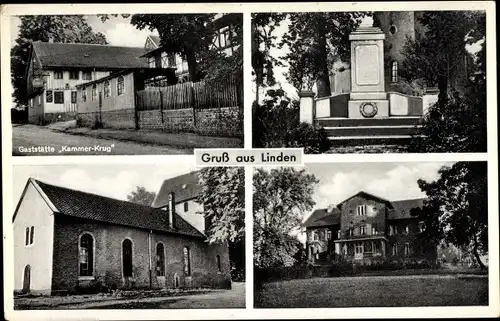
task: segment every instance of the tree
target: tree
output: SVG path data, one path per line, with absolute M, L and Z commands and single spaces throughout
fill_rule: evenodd
M 201 187 L 201 191 L 198 197 L 198 203 L 202 205 L 204 209 L 200 213 L 210 222 L 208 232 L 209 243 L 213 243 L 236 242 L 244 239 L 244 213 L 245 209 L 244 204 L 244 170 L 240 167 L 206 167 L 199 171 L 199 184 Z
M 256 90 L 256 98 L 255 100 L 258 104 L 260 100 L 259 95 L 260 86 L 271 86 L 275 84 L 275 79 L 273 73 L 274 66 L 280 66 L 283 64 L 270 53 L 271 49 L 277 47 L 276 42 L 277 38 L 273 33 L 280 25 L 282 21 L 286 18 L 286 14 L 280 13 L 257 13 L 252 15 L 251 26 L 252 52 L 252 61 L 253 75 L 255 76 Z
M 127 201 L 148 206 L 151 206 L 156 196 L 156 193 L 147 191 L 144 187 L 140 186 L 136 186 L 136 190 L 127 195 Z
M 18 38 L 15 40 L 16 44 L 11 50 L 11 79 L 14 90 L 13 97 L 17 105 L 27 105 L 27 85 L 25 75 L 27 67 L 29 63 L 29 47 L 31 42 L 38 41 L 47 42 L 51 40 L 55 43 L 78 43 L 107 44 L 105 36 L 101 33 L 95 32 L 82 15 L 49 15 L 39 15 L 35 16 L 20 16 L 21 23 L 19 27 Z
M 187 59 L 189 74 L 193 82 L 202 79 L 198 66 L 198 58 L 201 53 L 208 50 L 214 33 L 211 23 L 216 14 L 134 14 L 131 19 L 131 24 L 135 26 L 140 30 L 147 28 L 158 31 L 161 41 L 161 45 L 165 47 L 169 52 L 178 54 Z
M 440 177 L 435 181 L 429 182 L 419 179 L 418 184 L 421 190 L 426 193 L 428 198 L 424 203 L 424 207 L 413 210 L 411 214 L 424 221 L 426 225 L 422 237 L 437 244 L 443 240 L 461 248 L 467 248 L 473 255 L 480 266 L 485 267 L 479 256 L 488 252 L 488 206 L 487 183 L 487 162 L 459 162 L 450 167 L 444 166 L 439 171 Z
M 411 79 L 421 78 L 429 85 L 441 81 L 438 103 L 430 107 L 423 120 L 423 135 L 414 137 L 410 146 L 409 152 L 486 152 L 487 148 L 486 87 L 486 44 L 485 39 L 486 15 L 475 12 L 453 12 L 447 13 L 454 17 L 471 20 L 470 16 L 476 17 L 473 22 L 461 31 L 462 35 L 456 39 L 449 39 L 458 43 L 453 45 L 451 55 L 444 55 L 433 47 L 428 45 L 426 40 L 427 34 L 422 38 L 418 38 L 414 41 L 409 40 L 404 48 L 405 59 L 403 65 L 402 76 Z M 472 75 L 466 79 L 464 92 L 459 92 L 448 85 L 448 77 L 443 78 L 439 75 L 454 75 L 459 74 L 464 65 L 454 61 L 462 59 L 469 54 L 464 52 L 466 43 L 480 43 L 480 49 L 468 67 L 467 74 Z M 448 56 L 451 62 L 446 63 Z
M 404 58 L 400 71 L 401 78 L 410 82 L 414 80 L 423 80 L 428 87 L 437 85 L 439 90 L 438 103 L 442 105 L 446 104 L 450 87 L 450 80 L 458 77 L 459 68 L 463 66 L 462 62 L 467 55 L 466 45 L 474 42 L 486 35 L 480 30 L 485 29 L 485 13 L 470 11 L 430 11 L 421 13 L 417 18 L 425 28 L 425 34 L 417 34 L 414 40 L 408 39 L 402 51 Z
M 350 62 L 350 47 L 349 34 L 357 28 L 361 22 L 362 18 L 372 13 L 358 12 L 302 12 L 300 13 L 290 13 L 289 16 L 290 21 L 288 33 L 283 36 L 282 46 L 286 44 L 289 48 L 289 53 L 283 57 L 289 63 L 290 69 L 288 75 L 288 79 L 297 89 L 301 90 L 305 78 L 313 79 L 317 83 L 318 97 L 325 97 L 331 95 L 330 83 L 329 77 L 332 71 L 333 65 L 336 61 Z
M 265 170 L 261 168 L 256 169 L 253 179 L 254 251 L 254 262 L 256 266 L 265 268 L 270 267 L 293 264 L 295 260 L 294 255 L 298 252 L 297 244 L 290 235 L 291 231 L 300 227 L 304 212 L 312 209 L 315 203 L 312 198 L 314 186 L 318 181 L 314 175 L 309 174 L 304 170 L 299 170 L 289 167 L 282 167 L 278 169 Z
M 198 198 L 198 203 L 202 205 L 203 210 L 198 213 L 203 215 L 208 223 L 208 227 L 206 231 L 209 243 L 216 244 L 228 244 L 229 248 L 229 254 L 232 272 L 232 279 L 240 281 L 244 280 L 245 262 L 245 207 L 244 202 L 245 198 L 244 194 L 244 169 L 240 167 L 208 167 L 200 170 L 198 174 L 198 181 L 201 188 Z

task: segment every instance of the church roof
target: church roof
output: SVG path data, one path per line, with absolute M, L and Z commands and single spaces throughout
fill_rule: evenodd
M 111 69 L 148 67 L 147 61 L 141 57 L 147 50 L 142 48 L 114 46 L 94 44 L 70 43 L 61 43 L 33 42 L 33 49 L 43 68 L 57 67 L 62 68 L 106 68 Z
M 152 207 L 157 208 L 161 208 L 168 205 L 168 201 L 169 193 L 173 192 L 175 197 L 175 202 L 178 203 L 198 197 L 200 192 L 201 188 L 198 183 L 198 179 L 197 172 L 195 171 L 172 178 L 164 181 L 154 201 L 153 202 Z
M 175 227 L 171 228 L 168 223 L 168 215 L 166 211 L 143 205 L 102 196 L 85 192 L 48 184 L 40 181 L 32 179 L 40 188 L 56 209 L 57 213 L 68 216 L 119 225 L 162 232 L 192 236 L 197 237 L 205 237 L 197 229 L 192 226 L 180 216 L 175 213 Z

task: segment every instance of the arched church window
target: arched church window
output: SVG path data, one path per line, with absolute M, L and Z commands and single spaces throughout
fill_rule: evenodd
M 393 82 L 397 82 L 398 80 L 398 65 L 397 61 L 395 61 L 392 63 L 391 70 L 391 81 Z

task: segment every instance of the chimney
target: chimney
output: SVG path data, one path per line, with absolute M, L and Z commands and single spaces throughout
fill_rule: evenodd
M 170 228 L 175 228 L 175 196 L 173 192 L 172 191 L 169 195 L 168 212 L 168 223 Z
M 48 40 L 49 43 L 53 43 L 54 41 L 54 39 L 51 35 Z

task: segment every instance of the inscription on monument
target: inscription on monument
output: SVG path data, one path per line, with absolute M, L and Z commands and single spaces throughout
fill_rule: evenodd
M 379 49 L 377 45 L 373 45 L 360 45 L 356 46 L 355 52 L 356 80 L 357 85 L 376 85 L 380 83 L 379 56 Z

